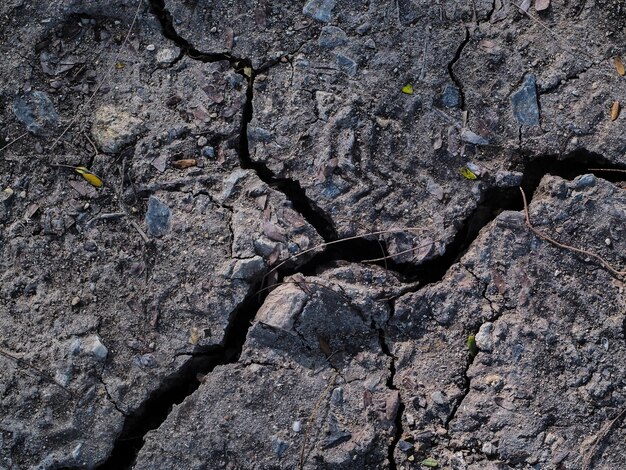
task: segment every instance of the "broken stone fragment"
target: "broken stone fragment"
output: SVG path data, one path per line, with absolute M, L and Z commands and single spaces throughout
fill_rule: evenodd
M 346 33 L 340 28 L 333 26 L 324 26 L 321 31 L 318 42 L 319 46 L 323 48 L 334 48 L 346 44 L 348 40 Z
M 171 212 L 168 206 L 166 205 L 154 196 L 150 196 L 148 202 L 148 207 L 145 218 L 145 222 L 147 227 L 147 231 L 150 236 L 159 237 L 163 236 L 169 231 L 171 224 Z
M 470 143 L 476 145 L 488 145 L 489 141 L 483 137 L 464 127 L 461 132 L 461 137 L 465 142 Z
M 309 0 L 303 8 L 302 12 L 303 14 L 321 22 L 329 22 L 331 19 L 331 13 L 335 5 L 336 0 Z
M 459 91 L 457 87 L 449 84 L 445 86 L 441 99 L 443 105 L 448 108 L 456 108 L 460 106 L 461 100 L 461 96 Z
M 104 105 L 96 111 L 91 132 L 94 139 L 99 148 L 104 152 L 113 154 L 118 153 L 125 146 L 135 141 L 138 135 L 143 129 L 143 121 L 111 105 Z
M 236 261 L 232 270 L 231 278 L 235 279 L 252 280 L 265 270 L 265 260 L 260 256 L 255 256 L 251 258 L 239 260 Z
M 538 126 L 540 117 L 536 89 L 536 78 L 532 73 L 525 76 L 522 86 L 510 96 L 514 115 L 520 125 L 531 126 Z
M 350 58 L 346 56 L 339 54 L 337 57 L 337 63 L 340 69 L 345 73 L 350 76 L 355 76 L 357 72 L 358 67 L 356 62 Z
M 180 53 L 180 49 L 176 48 L 163 48 L 158 51 L 156 55 L 156 60 L 159 65 L 164 66 L 168 65 L 172 63 L 179 57 Z
M 98 360 L 102 361 L 106 359 L 108 352 L 107 348 L 103 345 L 100 339 L 97 335 L 93 335 L 88 337 L 82 341 L 82 348 L 85 352 L 90 354 Z
M 12 109 L 17 119 L 25 125 L 28 131 L 34 134 L 41 134 L 45 126 L 54 125 L 58 122 L 59 116 L 54 107 L 52 102 L 46 93 L 39 91 L 32 91 L 18 98 L 14 101 Z
M 489 322 L 485 322 L 480 328 L 478 332 L 475 336 L 476 345 L 481 351 L 485 351 L 489 352 L 493 350 L 493 341 L 491 337 L 491 333 L 493 329 L 493 323 Z

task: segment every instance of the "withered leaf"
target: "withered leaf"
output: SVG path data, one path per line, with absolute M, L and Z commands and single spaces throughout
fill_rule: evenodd
M 191 167 L 196 166 L 198 160 L 194 159 L 182 159 L 180 160 L 172 161 L 172 166 L 178 169 L 185 169 Z
M 620 112 L 620 105 L 619 101 L 615 100 L 613 104 L 611 110 L 611 121 L 615 121 L 619 116 Z
M 615 58 L 614 56 L 614 61 L 615 67 L 617 71 L 620 76 L 624 76 L 626 73 L 624 65 L 621 59 L 621 57 L 617 56 Z

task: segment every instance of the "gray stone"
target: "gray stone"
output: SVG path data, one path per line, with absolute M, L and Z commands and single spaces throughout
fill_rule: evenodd
M 213 159 L 215 158 L 215 150 L 213 147 L 209 146 L 203 146 L 201 150 L 201 155 L 206 158 Z
M 461 96 L 459 91 L 457 87 L 453 85 L 449 84 L 444 87 L 442 96 L 441 101 L 444 106 L 448 108 L 456 108 L 460 106 L 461 100 Z
M 302 12 L 303 14 L 321 22 L 329 22 L 331 19 L 331 13 L 336 4 L 336 0 L 309 0 L 303 8 Z
M 595 175 L 591 174 L 586 174 L 576 178 L 572 184 L 572 188 L 578 190 L 579 190 L 596 186 L 597 179 Z
M 489 145 L 489 140 L 481 136 L 466 128 L 461 129 L 461 137 L 465 142 L 477 145 Z
M 324 26 L 321 31 L 318 42 L 320 47 L 327 48 L 334 48 L 346 44 L 348 40 L 346 33 L 341 29 L 337 27 L 333 26 Z
M 157 52 L 156 56 L 156 60 L 159 65 L 168 65 L 172 63 L 179 57 L 180 53 L 180 49 L 176 48 L 162 48 Z
M 101 340 L 98 335 L 94 335 L 86 338 L 82 341 L 82 348 L 85 352 L 90 354 L 98 360 L 103 361 L 105 360 L 108 354 L 107 348 L 102 344 Z
M 94 141 L 103 152 L 115 154 L 119 152 L 123 147 L 132 143 L 136 140 L 139 134 L 143 129 L 143 121 L 116 107 L 111 105 L 103 105 L 96 111 L 91 131 Z
M 32 91 L 15 99 L 12 108 L 13 112 L 19 121 L 25 125 L 28 131 L 34 134 L 42 134 L 46 126 L 54 126 L 59 121 L 59 116 L 54 107 L 52 102 L 46 93 L 39 91 Z
M 279 438 L 274 437 L 273 439 L 272 437 L 272 447 L 274 452 L 279 458 L 282 457 L 289 447 L 289 444 L 283 440 Z
M 356 76 L 358 66 L 356 62 L 350 58 L 341 54 L 337 54 L 337 63 L 340 69 L 345 73 L 350 76 Z
M 491 336 L 491 333 L 493 329 L 493 323 L 487 322 L 480 326 L 479 331 L 475 334 L 475 339 L 477 347 L 482 351 L 489 352 L 493 350 L 493 340 Z
M 238 279 L 251 280 L 259 276 L 265 269 L 265 260 L 260 256 L 255 256 L 249 259 L 237 260 L 233 268 L 231 277 L 234 279 Z
M 341 387 L 337 387 L 333 389 L 331 396 L 331 402 L 335 405 L 341 405 L 343 402 L 343 388 Z
M 519 124 L 527 126 L 538 126 L 540 122 L 540 117 L 536 87 L 536 80 L 534 74 L 527 74 L 524 78 L 523 85 L 511 95 L 511 101 L 514 115 Z
M 154 196 L 150 196 L 148 202 L 148 208 L 146 213 L 145 220 L 148 235 L 156 237 L 161 237 L 168 233 L 171 227 L 171 211 L 169 207 Z

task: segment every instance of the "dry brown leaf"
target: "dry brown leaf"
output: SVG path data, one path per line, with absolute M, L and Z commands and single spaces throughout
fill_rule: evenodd
M 615 100 L 613 104 L 611 110 L 611 121 L 615 121 L 619 116 L 620 112 L 620 105 L 619 101 Z
M 614 57 L 614 61 L 615 67 L 619 75 L 624 76 L 626 73 L 623 62 L 619 56 L 615 56 L 617 57 Z
M 539 11 L 543 11 L 549 8 L 550 4 L 550 0 L 536 0 L 535 3 L 535 10 L 539 12 Z
M 197 162 L 196 159 L 180 159 L 182 160 L 173 161 L 171 165 L 178 169 L 185 169 L 191 167 L 196 166 Z

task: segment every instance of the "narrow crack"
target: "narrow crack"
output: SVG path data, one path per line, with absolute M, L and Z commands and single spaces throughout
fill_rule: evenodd
M 463 402 L 468 395 L 471 389 L 471 381 L 468 375 L 469 370 L 473 363 L 477 355 L 473 355 L 469 353 L 467 354 L 466 363 L 463 372 L 462 394 L 457 400 L 450 412 L 444 424 L 445 429 L 449 431 L 449 426 L 452 421 L 455 417 Z
M 465 111 L 465 95 L 463 86 L 461 82 L 456 75 L 454 71 L 454 67 L 460 59 L 464 49 L 470 40 L 470 32 L 468 27 L 465 27 L 465 35 L 463 40 L 458 47 L 452 60 L 448 63 L 447 68 L 450 78 L 453 82 L 459 91 L 460 97 L 460 107 L 462 111 Z
M 399 403 L 397 412 L 394 421 L 394 434 L 388 447 L 388 461 L 390 470 L 397 470 L 396 462 L 394 457 L 396 448 L 403 434 L 402 420 L 405 408 L 400 392 L 394 383 L 396 372 L 395 363 L 396 359 L 388 345 L 384 327 L 377 328 L 379 344 L 382 352 L 390 359 L 389 374 L 386 383 L 387 388 L 398 392 L 398 397 Z M 395 311 L 395 303 L 393 299 L 389 299 L 388 303 L 390 310 L 388 322 L 393 318 Z M 376 327 L 372 320 L 372 328 Z

